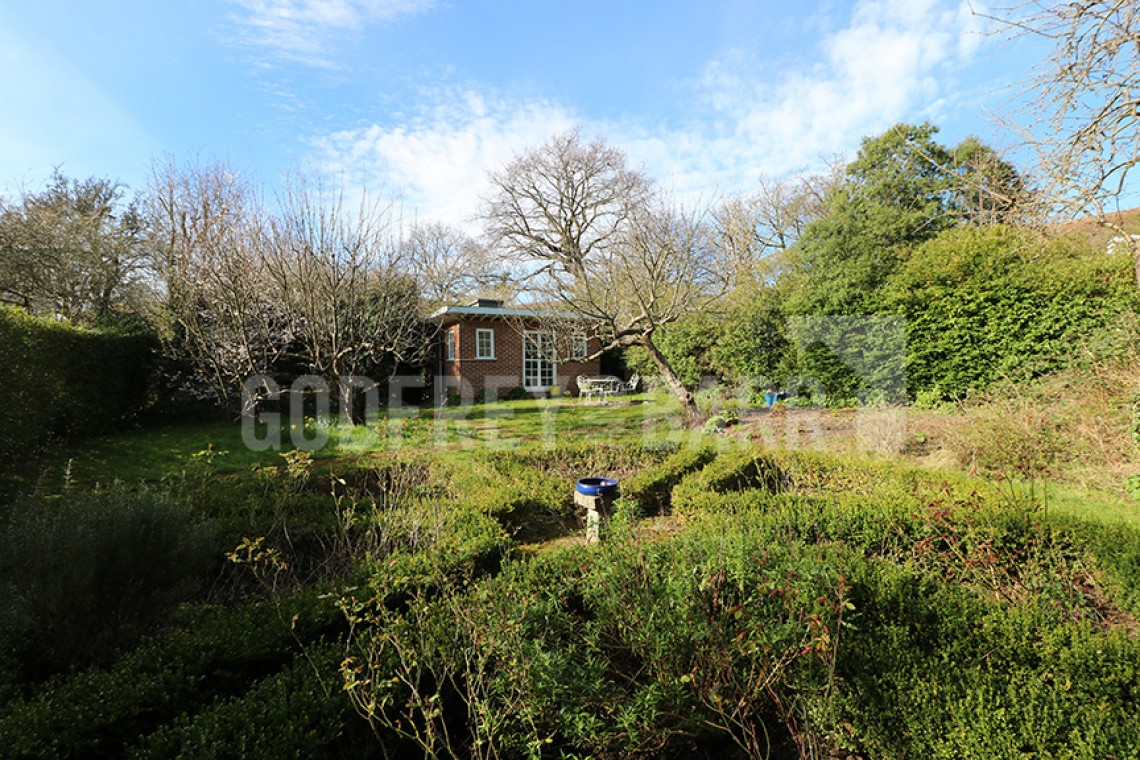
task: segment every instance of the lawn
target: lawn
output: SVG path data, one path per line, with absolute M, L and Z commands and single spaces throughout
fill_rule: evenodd
M 229 422 L 197 423 L 136 430 L 72 444 L 44 461 L 38 471 L 26 478 L 55 490 L 67 479 L 76 487 L 119 482 L 154 481 L 191 471 L 206 456 L 215 472 L 238 472 L 281 463 L 280 454 L 298 447 L 311 450 L 316 460 L 352 460 L 393 452 L 419 452 L 447 460 L 461 459 L 470 452 L 550 450 L 560 443 L 587 442 L 603 446 L 636 443 L 666 443 L 693 445 L 710 440 L 720 447 L 737 445 L 746 439 L 777 447 L 820 449 L 840 454 L 864 447 L 877 455 L 931 466 L 931 458 L 920 452 L 883 452 L 880 437 L 856 434 L 855 412 L 800 410 L 812 423 L 805 428 L 795 414 L 769 420 L 767 409 L 749 411 L 746 423 L 721 437 L 682 428 L 676 402 L 669 396 L 643 393 L 606 404 L 586 404 L 573 399 L 532 399 L 429 409 L 406 408 L 382 414 L 369 425 L 320 424 L 308 417 L 298 425 L 282 424 L 271 447 L 256 451 L 245 444 L 242 425 Z M 1014 487 L 1021 491 L 1034 491 L 1050 510 L 1104 523 L 1140 526 L 1140 503 L 1119 493 L 1044 479 Z M 263 441 L 269 432 L 263 425 L 252 434 Z
M 152 481 L 187 471 L 201 452 L 212 452 L 212 468 L 218 472 L 235 472 L 280 462 L 280 453 L 299 448 L 311 450 L 315 459 L 351 458 L 386 452 L 412 450 L 452 457 L 476 450 L 514 451 L 549 447 L 568 440 L 615 444 L 646 440 L 680 442 L 700 435 L 681 427 L 676 404 L 669 397 L 640 394 L 605 404 L 586 404 L 570 399 L 506 401 L 429 410 L 410 408 L 380 415 L 370 424 L 320 423 L 307 417 L 298 424 L 283 423 L 275 432 L 262 425 L 250 433 L 261 448 L 270 438 L 272 445 L 259 451 L 246 445 L 241 424 L 224 421 L 152 427 L 76 442 L 44 460 L 38 473 L 39 480 L 51 487 L 69 480 L 75 486 L 87 486 L 119 480 L 125 482 Z

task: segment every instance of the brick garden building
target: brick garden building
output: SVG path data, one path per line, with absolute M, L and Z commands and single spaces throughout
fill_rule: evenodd
M 560 343 L 570 356 L 559 356 L 549 327 L 543 327 L 543 318 L 551 315 L 543 311 L 504 307 L 501 300 L 481 299 L 469 306 L 447 306 L 433 313 L 429 318 L 440 325 L 439 365 L 437 375 L 442 381 L 444 392 L 454 391 L 467 400 L 492 392 L 497 399 L 517 387 L 534 394 L 576 393 L 575 378 L 579 375 L 596 376 L 600 370 L 599 359 L 585 359 L 599 348 L 596 340 L 572 336 Z

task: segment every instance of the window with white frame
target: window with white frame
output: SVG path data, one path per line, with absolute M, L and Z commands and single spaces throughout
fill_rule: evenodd
M 446 333 L 445 337 L 446 351 L 446 357 L 448 361 L 454 361 L 456 354 L 456 338 L 454 329 L 449 329 Z
M 495 359 L 494 329 L 476 329 L 475 333 L 476 359 Z
M 557 383 L 557 375 L 553 337 L 550 333 L 539 331 L 525 331 L 523 338 L 523 385 L 525 389 L 532 390 L 547 389 Z
M 585 360 L 588 355 L 588 337 L 583 333 L 576 333 L 571 336 L 571 358 L 576 361 L 580 361 Z

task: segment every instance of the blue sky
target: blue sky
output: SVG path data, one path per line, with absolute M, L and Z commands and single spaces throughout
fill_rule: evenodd
M 142 188 L 153 160 L 168 154 L 181 161 L 222 159 L 274 189 L 289 170 L 318 168 L 397 199 L 409 215 L 462 224 L 477 208 L 487 174 L 518 152 L 575 125 L 622 148 L 662 184 L 684 195 L 704 197 L 750 189 L 759 178 L 813 168 L 836 153 L 853 156 L 860 139 L 900 121 L 932 121 L 942 127 L 942 142 L 953 143 L 972 133 L 1002 149 L 1014 143 L 994 119 L 1043 50 L 986 33 L 986 23 L 958 0 L 803 0 L 797 3 L 737 0 L 676 1 L 306 0 L 2 0 L 0 9 L 0 193 L 38 188 L 56 165 L 69 175 L 110 177 Z

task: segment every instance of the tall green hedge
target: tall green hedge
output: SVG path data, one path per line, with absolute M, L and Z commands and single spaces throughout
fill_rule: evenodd
M 919 247 L 893 279 L 887 298 L 890 308 L 905 319 L 907 334 L 907 384 L 912 393 L 923 391 L 945 398 L 958 398 L 983 389 L 1000 378 L 1024 379 L 1060 369 L 1079 343 L 1138 303 L 1130 257 L 1106 255 L 1069 239 L 1045 244 L 1023 231 L 995 225 L 985 228 L 965 227 L 952 230 Z
M 146 400 L 148 368 L 154 343 L 145 335 L 118 335 L 101 333 L 34 316 L 16 308 L 0 305 L 0 464 L 23 459 L 61 438 L 98 433 L 119 425 L 142 407 Z

